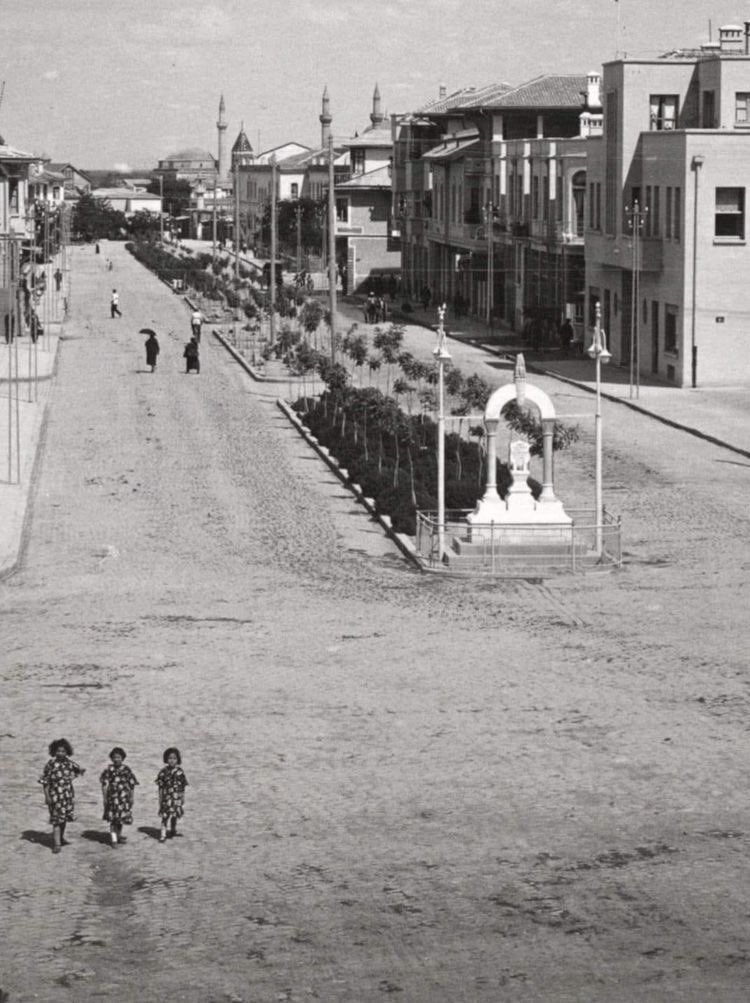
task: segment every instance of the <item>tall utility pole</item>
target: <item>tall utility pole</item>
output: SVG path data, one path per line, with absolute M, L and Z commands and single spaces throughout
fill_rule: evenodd
M 334 172 L 334 152 L 333 137 L 329 135 L 328 148 L 329 185 L 328 198 L 328 208 L 329 258 L 328 262 L 329 286 L 330 332 L 331 340 L 331 362 L 336 363 L 336 311 L 337 307 L 336 292 L 336 274 L 335 207 Z
M 217 242 L 217 174 L 214 175 L 213 194 L 212 223 L 212 262 L 214 262 L 216 258 Z
M 276 282 L 277 233 L 277 206 L 276 202 L 277 196 L 277 163 L 274 155 L 271 159 L 271 204 L 270 223 L 271 235 L 270 288 L 270 335 L 271 345 L 275 342 Z
M 301 229 L 301 223 L 302 207 L 298 201 L 295 212 L 296 216 L 296 266 L 297 274 L 299 277 L 302 267 L 302 252 Z
M 164 176 L 159 174 L 158 179 L 158 238 L 163 245 L 164 242 Z
M 493 225 L 495 208 L 493 202 L 488 202 L 485 208 L 485 218 L 487 242 L 487 295 L 486 318 L 487 325 L 491 328 L 492 322 L 493 296 Z
M 240 238 L 239 231 L 240 227 L 239 222 L 240 215 L 239 210 L 240 193 L 239 192 L 239 162 L 236 158 L 233 167 L 233 184 L 234 206 L 234 250 L 235 254 L 234 263 L 234 268 L 235 278 L 239 280 L 240 270 L 240 260 L 239 253 Z

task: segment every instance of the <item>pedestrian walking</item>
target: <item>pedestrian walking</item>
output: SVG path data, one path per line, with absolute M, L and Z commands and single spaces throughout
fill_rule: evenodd
M 120 317 L 122 316 L 119 306 L 119 295 L 116 289 L 113 288 L 110 302 L 111 312 L 111 318 L 114 320 L 115 316 Z
M 73 783 L 73 778 L 84 774 L 85 770 L 70 758 L 73 754 L 73 749 L 68 739 L 60 738 L 50 743 L 48 751 L 51 758 L 46 764 L 39 782 L 43 787 L 45 799 L 49 812 L 50 822 L 53 828 L 53 853 L 59 853 L 62 845 L 68 845 L 64 837 L 67 823 L 75 820 L 75 797 Z
M 192 333 L 198 343 L 200 343 L 201 337 L 201 332 L 203 320 L 203 314 L 199 309 L 195 309 L 191 315 L 191 325 Z
M 113 268 L 113 263 L 111 259 L 107 259 L 106 264 L 107 270 L 112 272 Z
M 194 335 L 190 340 L 185 347 L 183 355 L 186 361 L 186 374 L 194 370 L 198 375 L 200 371 L 199 345 Z
M 109 822 L 110 843 L 113 848 L 119 843 L 125 843 L 126 839 L 122 834 L 123 825 L 131 825 L 133 820 L 132 814 L 134 795 L 134 788 L 139 782 L 130 768 L 123 764 L 127 754 L 122 747 L 114 747 L 109 754 L 111 763 L 100 775 L 104 807 L 103 819 Z
M 156 334 L 152 331 L 149 335 L 145 343 L 146 357 L 146 364 L 150 366 L 150 370 L 153 374 L 156 368 L 158 356 L 160 352 L 160 346 Z
M 99 255 L 100 253 L 100 246 L 98 242 L 96 242 L 95 247 L 95 251 L 96 255 Z
M 58 266 L 53 275 L 56 287 L 56 291 L 59 292 L 61 289 L 63 277 L 63 273 Z
M 161 823 L 159 842 L 164 843 L 168 837 L 176 837 L 177 820 L 183 817 L 185 789 L 189 784 L 181 765 L 181 753 L 177 747 L 169 747 L 163 754 L 163 761 L 166 765 L 158 773 L 156 780 L 158 786 L 159 806 L 159 812 Z
M 570 352 L 574 337 L 574 331 L 569 317 L 566 317 L 560 328 L 560 340 L 563 354 L 567 356 Z

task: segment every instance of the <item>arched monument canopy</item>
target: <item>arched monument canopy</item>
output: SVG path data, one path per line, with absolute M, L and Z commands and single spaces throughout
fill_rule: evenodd
M 546 393 L 534 385 L 525 385 L 525 392 L 520 397 L 518 391 L 518 381 L 511 384 L 506 384 L 493 392 L 489 399 L 485 408 L 484 421 L 499 420 L 502 410 L 506 404 L 513 400 L 518 400 L 520 405 L 527 401 L 535 405 L 538 409 L 542 420 L 555 418 L 555 411 L 553 403 Z

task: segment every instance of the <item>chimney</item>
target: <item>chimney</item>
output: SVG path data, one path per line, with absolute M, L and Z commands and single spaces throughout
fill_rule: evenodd
M 439 99 L 444 99 L 447 95 L 447 88 L 445 84 L 439 84 Z
M 587 78 L 586 107 L 589 109 L 597 109 L 601 108 L 601 75 L 595 71 L 589 71 Z
M 724 53 L 734 53 L 739 54 L 743 53 L 745 44 L 743 36 L 743 28 L 737 25 L 730 25 L 720 27 L 719 32 L 720 50 Z

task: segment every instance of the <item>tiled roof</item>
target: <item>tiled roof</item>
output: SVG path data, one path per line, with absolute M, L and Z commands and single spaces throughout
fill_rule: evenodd
M 587 75 L 550 75 L 541 76 L 496 96 L 477 95 L 476 99 L 464 101 L 459 107 L 514 108 L 579 108 L 583 106 L 583 97 L 587 88 Z
M 37 157 L 32 154 L 21 151 L 4 144 L 0 145 L 0 160 L 13 160 L 34 161 L 38 159 Z
M 487 84 L 481 87 L 469 86 L 460 89 L 443 98 L 439 98 L 417 109 L 417 114 L 439 114 L 448 112 L 455 108 L 462 108 L 481 104 L 486 100 L 498 97 L 512 90 L 512 86 L 505 82 Z
M 380 127 L 366 130 L 360 135 L 349 140 L 346 145 L 351 148 L 359 148 L 388 147 L 392 145 L 392 135 L 390 125 L 386 127 Z
M 391 188 L 391 179 L 388 173 L 389 169 L 388 165 L 384 165 L 380 167 L 363 174 L 356 175 L 347 181 L 335 185 L 336 189 L 343 188 L 349 189 L 358 188 Z
M 428 160 L 447 160 L 464 155 L 469 150 L 479 145 L 479 141 L 477 137 L 468 137 L 463 139 L 447 139 L 439 145 L 431 149 L 423 154 L 423 159 Z

